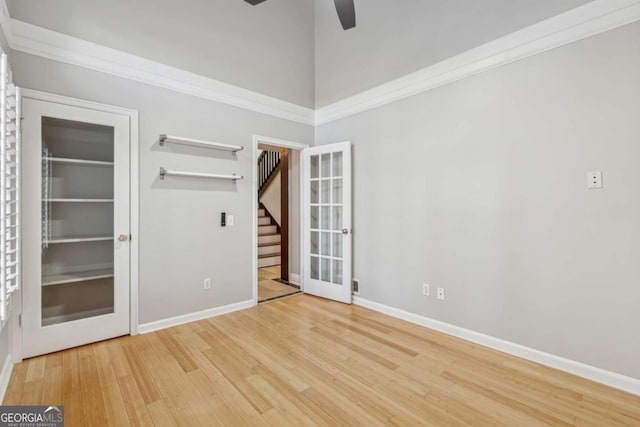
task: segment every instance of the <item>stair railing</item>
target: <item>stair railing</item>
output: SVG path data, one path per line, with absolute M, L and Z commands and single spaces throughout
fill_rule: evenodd
M 281 153 L 278 151 L 263 151 L 258 158 L 258 175 L 258 193 L 260 194 L 266 187 L 279 168 L 281 157 Z

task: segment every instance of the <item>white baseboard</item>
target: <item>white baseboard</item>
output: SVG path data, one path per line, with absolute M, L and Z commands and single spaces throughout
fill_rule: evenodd
M 541 351 L 494 337 L 416 314 L 365 299 L 354 295 L 353 303 L 366 308 L 456 337 L 553 368 L 615 388 L 640 396 L 640 379 L 633 378 Z
M 300 286 L 301 280 L 300 275 L 293 273 L 289 273 L 289 283 L 293 284 L 297 286 Z
M 253 299 L 236 303 L 196 312 L 169 318 L 143 324 L 140 324 L 137 331 L 142 334 L 151 332 L 205 319 L 253 307 L 255 303 Z
M 5 394 L 8 387 L 13 367 L 12 356 L 8 354 L 2 368 L 2 371 L 0 371 L 0 405 L 3 403 Z

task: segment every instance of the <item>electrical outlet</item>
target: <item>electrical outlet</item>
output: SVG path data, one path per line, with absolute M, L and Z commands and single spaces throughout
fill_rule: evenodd
M 357 279 L 353 279 L 352 282 L 352 293 L 355 295 L 359 295 L 359 280 Z
M 600 171 L 593 171 L 588 173 L 588 189 L 598 189 L 602 188 L 602 172 Z
M 206 290 L 210 290 L 211 288 L 211 279 L 209 278 L 205 278 L 204 280 L 203 289 Z
M 437 288 L 437 299 L 440 300 L 445 300 L 445 289 L 443 288 Z
M 422 292 L 424 296 L 430 296 L 430 285 L 428 284 L 423 284 Z

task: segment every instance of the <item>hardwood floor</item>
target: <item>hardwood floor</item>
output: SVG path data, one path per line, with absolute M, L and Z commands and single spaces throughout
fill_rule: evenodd
M 279 282 L 274 279 L 280 279 L 280 265 L 276 266 L 258 268 L 258 301 L 260 302 L 297 293 L 299 289 Z
M 348 306 L 301 294 L 250 309 L 149 334 L 115 339 L 32 359 L 15 366 L 4 404 L 64 404 L 67 426 L 186 425 L 331 426 L 335 425 L 472 426 L 499 425 L 510 426 L 569 425 L 592 426 L 640 426 L 640 398 L 561 372 L 355 306 Z
M 258 269 L 258 281 L 260 281 L 276 279 L 280 278 L 280 265 L 275 266 L 259 268 Z

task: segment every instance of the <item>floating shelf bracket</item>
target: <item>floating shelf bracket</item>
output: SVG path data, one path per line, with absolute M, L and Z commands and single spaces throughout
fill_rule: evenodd
M 180 137 L 164 134 L 160 134 L 159 138 L 159 142 L 160 146 L 164 146 L 168 142 L 177 144 L 193 146 L 221 150 L 225 151 L 236 152 L 244 149 L 244 147 L 235 145 L 225 144 L 214 142 Z
M 161 166 L 159 173 L 160 179 L 164 179 L 167 175 L 168 176 L 188 177 L 214 179 L 229 180 L 235 181 L 238 180 L 243 179 L 243 176 L 236 175 L 216 174 L 200 173 L 180 171 L 168 170 L 162 167 Z

